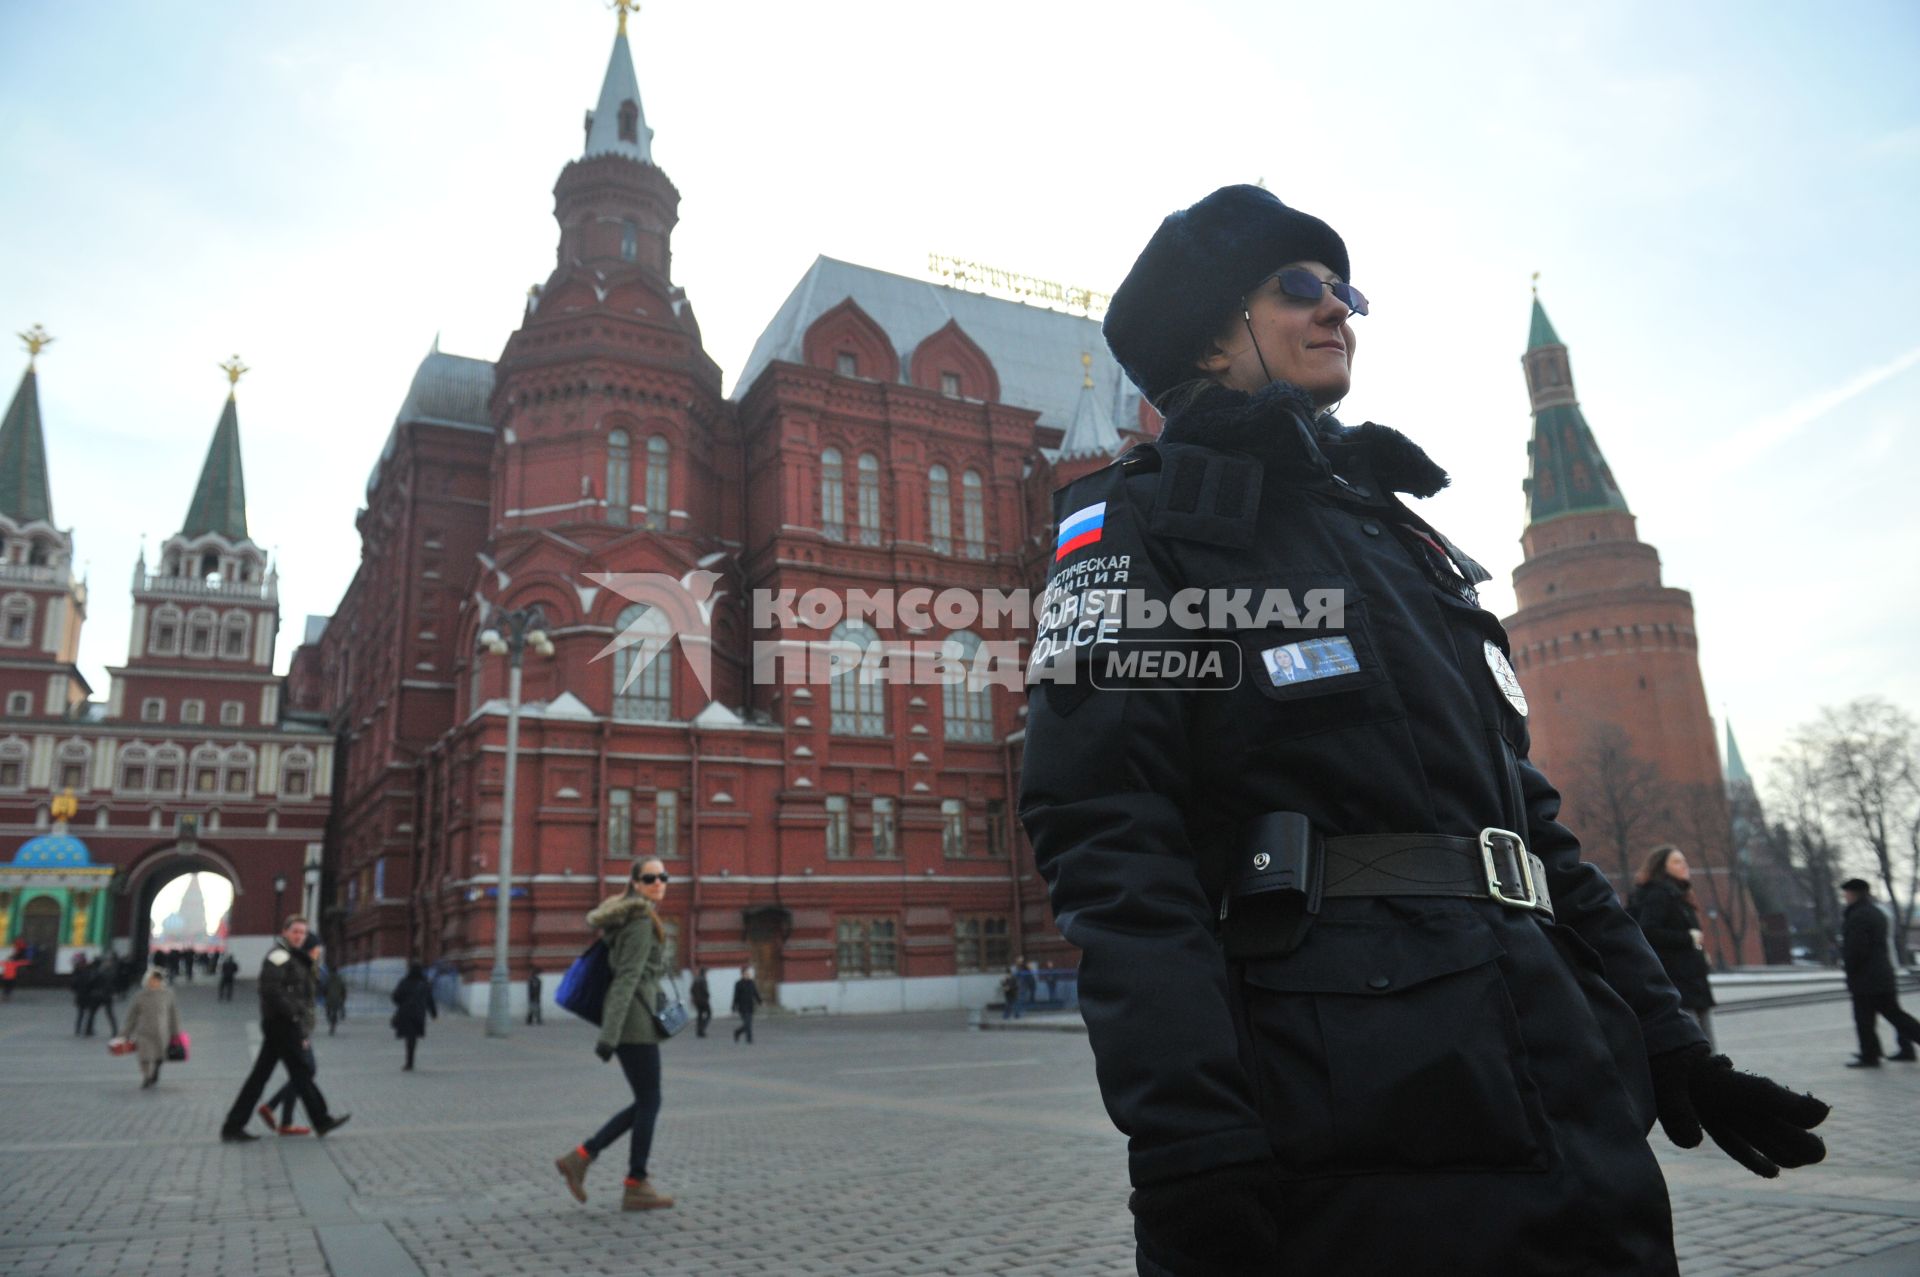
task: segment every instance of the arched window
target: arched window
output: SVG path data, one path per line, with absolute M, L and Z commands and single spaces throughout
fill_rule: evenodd
M 647 527 L 654 529 L 663 529 L 667 527 L 670 508 L 670 443 L 664 436 L 654 435 L 648 440 L 647 451 L 646 489 Z
M 25 789 L 29 756 L 29 748 L 25 742 L 16 737 L 0 743 L 0 790 L 19 792 Z
M 61 745 L 58 751 L 55 768 L 56 790 L 72 790 L 79 792 L 87 789 L 92 753 L 90 745 L 78 740 L 71 740 Z
M 157 655 L 177 655 L 180 649 L 180 640 L 183 618 L 179 608 L 168 603 L 156 609 L 151 622 L 149 648 L 151 653 Z
M 980 636 L 962 629 L 953 633 L 942 643 L 942 661 L 962 668 L 962 680 L 943 684 L 945 740 L 963 742 L 990 742 L 993 738 L 993 718 L 990 686 L 984 681 L 967 679 L 982 643 Z
M 280 791 L 283 796 L 291 798 L 305 798 L 312 794 L 312 779 L 313 757 L 307 750 L 296 749 L 287 752 L 283 759 L 280 777 Z
M 621 227 L 620 260 L 631 262 L 637 259 L 638 233 L 637 224 L 630 220 L 622 220 Z
M 220 793 L 219 773 L 222 760 L 218 749 L 212 746 L 202 746 L 193 752 L 190 767 L 190 792 L 197 796 L 210 796 Z
M 870 626 L 858 621 L 842 621 L 832 632 L 831 638 L 837 644 L 844 643 L 853 645 L 849 667 L 832 678 L 830 694 L 831 732 L 842 735 L 881 736 L 886 735 L 886 687 L 880 649 L 881 638 Z
M 826 448 L 821 455 L 820 499 L 821 503 L 821 530 L 826 537 L 833 540 L 845 540 L 843 463 L 840 452 L 834 448 Z
M 145 792 L 149 783 L 149 751 L 144 745 L 131 744 L 120 751 L 120 774 L 119 789 L 132 793 Z
M 627 431 L 616 429 L 608 433 L 608 453 L 605 486 L 605 516 L 608 523 L 624 526 L 629 522 L 631 461 L 631 451 Z
M 149 791 L 154 794 L 167 795 L 176 794 L 180 791 L 181 779 L 184 772 L 184 753 L 178 746 L 166 745 L 154 750 Z
M 628 721 L 664 721 L 672 719 L 673 659 L 671 623 L 663 612 L 645 604 L 635 604 L 622 611 L 616 621 L 616 638 L 630 636 L 637 639 L 613 654 L 613 718 Z
M 944 554 L 951 553 L 951 491 L 949 475 L 945 466 L 936 464 L 930 468 L 928 475 L 928 508 L 930 543 L 935 552 Z
M 967 470 L 962 475 L 962 535 L 965 554 L 968 558 L 980 559 L 985 557 L 985 529 L 983 481 L 977 471 Z
M 211 609 L 196 609 L 187 616 L 187 655 L 197 657 L 210 657 L 213 652 L 214 634 L 216 618 Z
M 10 646 L 24 647 L 30 645 L 33 617 L 33 602 L 27 595 L 13 592 L 0 601 L 0 643 Z
M 236 746 L 227 750 L 221 760 L 222 779 L 221 792 L 236 797 L 250 796 L 253 791 L 254 754 L 252 750 L 241 746 Z
M 230 611 L 222 618 L 220 655 L 225 660 L 245 660 L 248 654 L 251 624 L 249 616 L 242 611 Z
M 637 142 L 639 111 L 638 105 L 633 99 L 625 99 L 619 105 L 617 118 L 619 139 L 624 142 Z
M 860 544 L 874 546 L 880 545 L 880 516 L 881 502 L 879 461 L 872 453 L 862 453 L 857 460 L 857 518 Z

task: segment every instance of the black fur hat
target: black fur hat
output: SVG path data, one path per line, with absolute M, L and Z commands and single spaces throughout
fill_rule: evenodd
M 1248 290 L 1271 272 L 1291 262 L 1317 260 L 1349 280 L 1349 257 L 1341 237 L 1324 221 L 1288 206 L 1264 188 L 1245 184 L 1222 187 L 1192 206 L 1165 218 L 1113 296 L 1102 327 L 1115 358 L 1151 402 L 1196 374 L 1193 364 Z

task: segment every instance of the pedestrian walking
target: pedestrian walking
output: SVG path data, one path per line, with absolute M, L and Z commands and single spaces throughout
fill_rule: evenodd
M 594 1051 L 603 1062 L 617 1057 L 633 1099 L 588 1140 L 555 1161 L 571 1195 L 585 1202 L 584 1176 L 593 1161 L 624 1134 L 630 1137 L 628 1168 L 621 1209 L 632 1211 L 672 1208 L 674 1199 L 657 1191 L 649 1180 L 649 1162 L 655 1124 L 662 1104 L 660 1043 L 665 1038 L 653 1016 L 660 999 L 659 982 L 668 972 L 666 933 L 657 909 L 666 896 L 669 875 L 662 861 L 651 857 L 635 867 L 626 891 L 603 902 L 587 916 L 588 927 L 601 931 L 611 975 L 603 1007 L 601 1029 Z
M 91 1030 L 88 1024 L 88 1013 L 92 1006 L 93 993 L 92 982 L 93 978 L 88 957 L 84 954 L 76 954 L 72 962 L 70 988 L 76 1009 L 74 1035 L 90 1035 Z
M 124 1036 L 135 1043 L 143 1078 L 142 1089 L 157 1085 L 161 1067 L 166 1060 L 168 1047 L 181 1034 L 181 1024 L 174 993 L 167 987 L 163 972 L 155 968 L 150 970 L 129 1007 Z
M 1889 949 L 1889 927 L 1886 918 L 1874 900 L 1869 882 L 1855 877 L 1841 884 L 1845 904 L 1842 923 L 1842 942 L 1845 977 L 1853 1008 L 1859 1051 L 1847 1068 L 1880 1068 L 1882 1053 L 1876 1020 L 1883 1017 L 1897 1030 L 1899 1049 L 1890 1059 L 1913 1063 L 1918 1057 L 1914 1044 L 1920 1041 L 1920 1023 L 1900 1006 L 1894 969 Z
M 1499 620 L 1479 606 L 1475 584 L 1491 578 L 1397 495 L 1432 496 L 1448 477 L 1411 439 L 1381 425 L 1342 426 L 1330 411 L 1350 390 L 1355 317 L 1368 311 L 1334 229 L 1255 186 L 1231 186 L 1166 219 L 1112 297 L 1103 326 L 1117 360 L 1166 418 L 1161 434 L 1056 495 L 1057 541 L 1031 675 L 1020 809 L 1065 936 L 1080 952 L 1079 994 L 1107 1110 L 1128 1137 L 1139 1272 L 1677 1273 L 1668 1193 L 1645 1135 L 1656 1115 L 1677 1144 L 1715 1141 L 1757 1174 L 1819 1160 L 1825 1105 L 1744 1073 L 1714 1054 L 1611 887 L 1557 818 L 1560 796 L 1528 760 L 1527 708 Z M 1140 678 L 1142 645 L 1212 684 Z M 1232 666 L 1192 659 L 1196 637 L 1237 646 Z M 1274 677 L 1284 648 L 1294 677 Z
M 415 1054 L 418 1041 L 425 1036 L 428 1018 L 437 1019 L 437 1007 L 431 984 L 421 963 L 410 962 L 406 973 L 391 995 L 395 1010 L 390 1021 L 395 1034 L 405 1042 L 405 1061 L 402 1071 L 414 1071 Z
M 743 1035 L 747 1044 L 753 1044 L 753 1020 L 755 1009 L 763 1002 L 754 979 L 754 969 L 750 966 L 744 966 L 735 984 L 732 997 L 732 1009 L 739 1018 L 739 1023 L 733 1033 L 733 1042 L 741 1042 Z
M 302 948 L 310 929 L 306 918 L 297 915 L 287 918 L 281 932 L 263 960 L 258 982 L 262 1040 L 255 1062 L 221 1128 L 221 1140 L 231 1143 L 257 1139 L 245 1129 L 276 1065 L 285 1066 L 315 1134 L 323 1137 L 348 1121 L 351 1114 L 332 1116 L 306 1065 L 306 1053 L 310 1051 L 314 1001 L 311 961 Z
M 1629 909 L 1680 997 L 1682 1006 L 1694 1017 L 1712 1048 L 1715 1043 L 1710 1012 L 1715 1003 L 1709 980 L 1709 965 L 1704 947 L 1704 936 L 1694 902 L 1689 864 L 1683 852 L 1672 844 L 1655 847 L 1638 870 Z
M 317 933 L 310 931 L 300 947 L 309 959 L 309 985 L 304 1002 L 302 1060 L 310 1080 L 317 1077 L 317 1060 L 312 1048 L 311 1041 L 315 1026 L 313 1013 L 314 999 L 312 985 L 318 981 L 325 953 Z M 288 1080 L 256 1110 L 265 1124 L 282 1136 L 303 1136 L 311 1133 L 312 1128 L 294 1123 L 294 1107 L 299 1095 L 290 1071 Z
M 323 988 L 324 1003 L 330 1036 L 335 1035 L 338 1024 L 344 1017 L 348 994 L 347 984 L 339 970 L 329 966 L 326 972 Z
M 1031 1009 L 1037 1000 L 1038 992 L 1038 978 L 1036 965 L 1032 961 L 1023 958 L 1016 961 L 1015 970 L 1019 996 L 1022 1010 Z
M 1002 1019 L 1020 1018 L 1022 1012 L 1020 1000 L 1020 969 L 1017 963 L 1010 967 L 1007 973 L 1002 979 L 999 987 L 1002 998 Z
M 220 964 L 220 972 L 217 990 L 218 1001 L 233 1001 L 235 985 L 239 965 L 236 959 L 229 953 Z
M 537 969 L 530 966 L 528 971 L 527 986 L 527 1006 L 526 1021 L 528 1025 L 543 1024 L 542 987 L 542 979 Z
M 690 986 L 690 998 L 695 1011 L 696 1020 L 695 1025 L 697 1037 L 703 1038 L 707 1036 L 706 1030 L 713 1017 L 711 995 L 707 968 L 701 967 L 696 970 L 695 976 Z

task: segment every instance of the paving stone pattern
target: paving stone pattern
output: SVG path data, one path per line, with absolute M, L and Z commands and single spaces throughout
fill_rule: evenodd
M 317 1041 L 322 1089 L 354 1121 L 330 1140 L 266 1138 L 246 1147 L 219 1144 L 216 1131 L 258 1041 L 250 997 L 222 1006 L 206 984 L 178 989 L 196 1058 L 166 1068 L 159 1088 L 140 1091 L 135 1064 L 71 1033 L 70 1003 L 56 992 L 22 991 L 0 1011 L 0 1274 L 135 1277 L 262 1273 L 300 1277 L 491 1277 L 509 1274 L 1128 1274 L 1132 1269 L 1122 1141 L 1100 1107 L 1085 1035 L 1059 1032 L 973 1032 L 960 1014 L 845 1018 L 762 1016 L 755 1046 L 733 1045 L 726 1020 L 704 1041 L 687 1034 L 666 1046 L 666 1103 L 651 1163 L 656 1184 L 680 1199 L 676 1210 L 628 1215 L 618 1211 L 624 1142 L 593 1168 L 585 1207 L 567 1197 L 550 1162 L 626 1101 L 618 1069 L 591 1056 L 592 1029 L 564 1017 L 493 1042 L 476 1019 L 447 1015 L 433 1025 L 410 1075 L 380 1007 L 361 994 L 337 1036 Z M 1768 1183 L 1706 1149 L 1683 1153 L 1655 1140 L 1670 1177 L 1684 1274 L 1920 1273 L 1920 1069 L 1891 1065 L 1874 1074 L 1841 1070 L 1851 1037 L 1844 1004 L 1724 1016 L 1721 1043 L 1742 1064 L 1809 1087 L 1835 1103 L 1827 1164 Z

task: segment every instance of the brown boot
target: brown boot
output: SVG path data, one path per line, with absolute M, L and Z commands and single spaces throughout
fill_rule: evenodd
M 655 1190 L 648 1179 L 637 1180 L 627 1179 L 625 1183 L 622 1205 L 623 1212 L 671 1208 L 674 1204 L 674 1199 Z
M 565 1181 L 568 1189 L 578 1201 L 585 1202 L 587 1197 L 584 1185 L 584 1176 L 592 1161 L 582 1146 L 574 1148 L 556 1161 L 555 1165 Z

